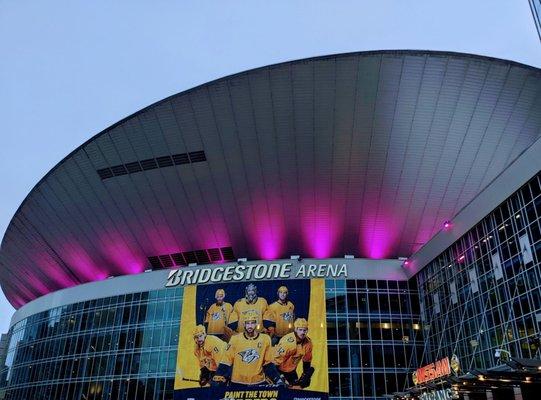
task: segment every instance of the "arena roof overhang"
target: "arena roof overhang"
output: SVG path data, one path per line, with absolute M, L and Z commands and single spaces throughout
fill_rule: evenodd
M 113 276 L 138 273 L 148 268 L 194 262 L 217 262 L 238 257 L 272 259 L 297 254 L 307 257 L 323 258 L 347 254 L 374 259 L 409 257 L 441 230 L 443 221 L 451 219 L 541 136 L 541 70 L 505 60 L 456 53 L 421 51 L 378 51 L 327 56 L 273 65 L 226 77 L 169 97 L 122 120 L 84 143 L 49 172 L 32 190 L 13 217 L 0 248 L 0 284 L 10 302 L 16 307 L 51 291 Z

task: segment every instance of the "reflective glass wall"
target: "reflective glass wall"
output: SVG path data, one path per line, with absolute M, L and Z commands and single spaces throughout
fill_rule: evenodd
M 411 372 L 418 367 L 418 358 L 422 353 L 423 341 L 418 308 L 418 295 L 415 287 L 410 287 L 406 281 L 347 280 L 349 281 L 327 281 L 326 289 L 327 315 L 327 331 L 329 362 L 329 378 L 330 396 L 339 399 L 349 398 L 362 399 L 382 398 L 383 395 L 399 391 L 411 385 Z
M 178 339 L 182 291 L 178 289 L 130 294 L 84 302 L 52 309 L 47 312 L 36 314 L 14 325 L 11 330 L 5 370 L 8 385 L 5 391 L 6 399 L 166 399 L 172 398 Z
M 454 354 L 458 356 L 464 370 L 475 368 L 488 368 L 497 364 L 496 349 L 503 349 L 502 357 L 540 358 L 541 309 L 541 182 L 538 174 L 432 262 L 417 275 L 421 304 L 424 334 L 426 342 L 423 364 Z
M 1 372 L 7 379 L 0 393 L 7 399 L 44 399 L 127 400 L 172 399 L 177 352 L 182 296 L 182 288 L 177 288 L 118 296 L 79 303 L 52 309 L 32 316 L 15 324 L 10 331 L 9 344 L 5 365 Z M 423 348 L 416 287 L 405 281 L 327 280 L 326 291 L 330 394 L 331 398 L 381 399 L 383 395 L 409 386 L 408 372 L 417 367 L 417 361 Z

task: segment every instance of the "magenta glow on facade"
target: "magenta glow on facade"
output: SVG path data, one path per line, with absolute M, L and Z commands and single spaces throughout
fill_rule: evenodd
M 278 211 L 276 200 L 270 199 L 262 199 L 255 204 L 252 211 L 253 216 L 248 211 L 244 215 L 244 226 L 254 247 L 262 259 L 269 260 L 279 258 L 284 249 L 285 229 L 282 213 Z

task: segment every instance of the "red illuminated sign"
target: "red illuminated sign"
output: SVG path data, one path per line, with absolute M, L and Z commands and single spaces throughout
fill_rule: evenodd
M 447 356 L 446 358 L 439 360 L 435 362 L 422 367 L 416 370 L 414 374 L 414 380 L 415 384 L 420 384 L 431 381 L 435 379 L 443 377 L 451 374 L 451 369 L 449 359 Z

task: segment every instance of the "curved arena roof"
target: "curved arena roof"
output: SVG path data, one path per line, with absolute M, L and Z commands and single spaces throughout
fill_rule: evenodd
M 296 254 L 317 259 L 348 254 L 369 258 L 409 257 L 441 229 L 442 222 L 456 214 L 541 135 L 541 70 L 504 60 L 464 54 L 421 51 L 380 51 L 337 55 L 301 60 L 260 68 L 223 78 L 175 95 L 135 113 L 92 138 L 65 158 L 35 186 L 13 217 L 0 248 L 0 282 L 9 301 L 16 307 L 51 291 L 107 277 L 142 272 L 150 266 L 165 268 L 180 264 L 218 262 L 244 257 L 252 259 L 274 259 Z

